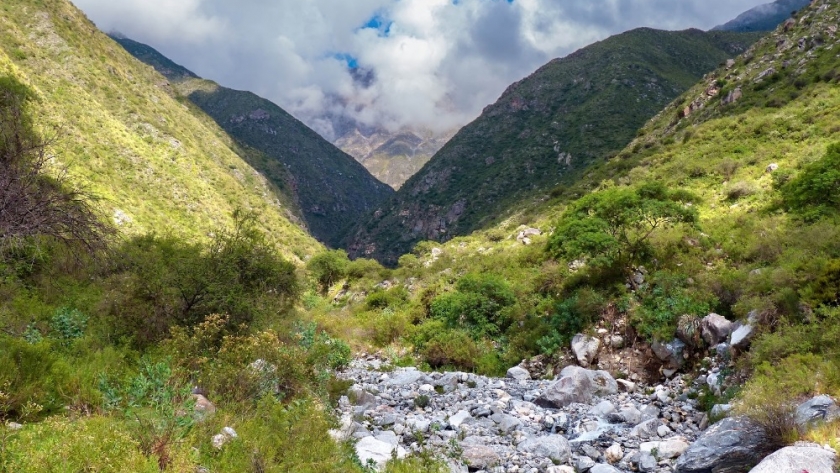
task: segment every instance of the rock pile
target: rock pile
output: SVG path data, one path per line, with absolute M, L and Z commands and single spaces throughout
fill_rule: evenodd
M 629 382 L 618 383 L 608 372 L 567 366 L 556 381 L 532 380 L 526 369 L 512 368 L 505 379 L 493 378 L 458 372 L 426 373 L 410 368 L 391 369 L 379 359 L 356 360 L 341 376 L 355 383 L 338 403 L 343 426 L 332 434 L 339 439 L 357 439 L 356 450 L 360 460 L 381 466 L 394 455 L 399 457 L 430 448 L 438 457 L 449 459 L 453 471 L 538 472 L 589 471 L 593 473 L 622 471 L 671 472 L 678 458 L 701 433 L 700 426 L 708 421 L 686 395 L 688 388 L 679 375 L 664 385 L 643 389 Z

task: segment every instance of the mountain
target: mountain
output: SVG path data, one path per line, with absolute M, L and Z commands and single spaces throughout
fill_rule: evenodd
M 335 140 L 334 144 L 352 156 L 369 170 L 376 178 L 398 190 L 405 181 L 418 172 L 445 143 L 454 136 L 454 132 L 440 134 L 425 130 L 404 129 L 393 132 L 380 128 L 370 130 L 363 127 L 354 127 Z
M 760 5 L 740 15 L 733 20 L 714 28 L 714 30 L 743 32 L 760 31 L 772 31 L 780 24 L 790 17 L 793 12 L 796 12 L 808 5 L 811 0 L 778 0 L 772 3 Z
M 618 152 L 634 137 L 636 130 L 663 107 L 720 63 L 743 52 L 759 35 L 692 30 L 671 32 L 642 28 L 612 37 L 582 49 L 562 59 L 555 59 L 527 78 L 510 86 L 496 103 L 487 107 L 478 119 L 461 129 L 422 169 L 405 183 L 394 197 L 348 235 L 346 243 L 352 255 L 374 257 L 391 264 L 420 240 L 444 240 L 471 232 L 493 222 L 518 203 L 574 179 L 590 165 Z
M 142 61 L 152 66 L 171 81 L 174 88 L 211 117 L 242 146 L 259 151 L 266 158 L 250 160 L 251 165 L 277 185 L 288 185 L 302 211 L 303 218 L 311 234 L 321 241 L 331 246 L 337 246 L 345 228 L 355 223 L 393 194 L 393 190 L 372 176 L 363 166 L 275 104 L 252 93 L 230 89 L 200 78 L 186 69 L 174 63 L 151 47 L 115 34 L 113 39 Z
M 181 101 L 162 76 L 133 58 L 98 29 L 70 2 L 51 0 L 36 3 L 20 0 L 5 1 L 0 16 L 0 76 L 21 83 L 32 90 L 37 99 L 30 104 L 37 127 L 54 140 L 51 151 L 57 164 L 69 166 L 70 182 L 99 196 L 99 205 L 125 234 L 160 233 L 201 240 L 220 227 L 231 224 L 234 208 L 245 208 L 259 213 L 262 227 L 286 254 L 296 259 L 315 252 L 320 246 L 295 222 L 300 212 L 291 195 L 280 186 L 267 181 L 245 159 L 256 159 L 260 153 L 239 146 L 199 109 Z

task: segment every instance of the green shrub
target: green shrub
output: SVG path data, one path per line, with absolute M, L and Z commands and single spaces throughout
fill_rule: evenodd
M 576 291 L 570 296 L 557 302 L 554 307 L 551 314 L 545 322 L 547 329 L 547 334 L 538 339 L 537 344 L 544 355 L 549 355 L 553 354 L 562 347 L 568 346 L 574 336 L 597 321 L 606 305 L 607 301 L 601 294 L 589 288 L 583 288 Z
M 714 297 L 687 285 L 687 276 L 665 271 L 661 271 L 652 275 L 650 287 L 647 291 L 640 294 L 641 303 L 633 312 L 630 319 L 637 331 L 648 339 L 670 340 L 674 336 L 678 319 L 684 314 L 701 317 L 708 314 L 715 302 Z
M 431 302 L 430 311 L 431 316 L 445 321 L 450 328 L 464 327 L 477 339 L 486 336 L 498 336 L 506 330 L 513 321 L 509 310 L 516 302 L 516 295 L 508 283 L 501 277 L 489 274 L 468 274 L 461 278 L 456 285 L 456 291 L 438 296 Z
M 320 286 L 322 293 L 326 293 L 333 284 L 346 277 L 350 262 L 345 250 L 329 250 L 312 257 L 307 263 L 307 268 Z
M 96 416 L 73 419 L 53 417 L 43 422 L 30 425 L 10 438 L 5 446 L 0 448 L 1 453 L 5 448 L 5 452 L 0 458 L 0 468 L 4 471 L 24 473 L 85 471 L 155 473 L 161 471 L 156 458 L 150 458 L 143 454 L 138 443 L 132 436 L 130 431 L 126 425 L 109 417 Z M 191 466 L 185 459 L 189 457 L 182 451 L 171 463 L 172 471 Z
M 824 156 L 815 162 L 805 166 L 800 174 L 786 183 L 781 188 L 782 195 L 788 208 L 800 214 L 807 220 L 815 220 L 826 215 L 835 214 L 840 208 L 840 142 L 829 146 Z
M 456 367 L 468 370 L 475 370 L 482 353 L 478 345 L 465 330 L 446 330 L 433 336 L 424 346 L 420 352 L 426 362 L 433 368 Z
M 64 407 L 66 400 L 63 390 L 70 377 L 70 368 L 53 348 L 47 340 L 33 345 L 21 339 L 0 335 L 0 419 L 19 419 L 30 420 L 59 411 Z
M 197 324 L 210 314 L 219 313 L 229 314 L 231 328 L 248 323 L 263 315 L 274 316 L 294 302 L 300 293 L 294 266 L 280 257 L 256 229 L 253 215 L 245 215 L 234 213 L 236 225 L 232 232 L 220 231 L 208 247 L 185 243 L 173 237 L 142 236 L 131 240 L 118 249 L 109 283 L 112 294 L 109 310 L 115 327 L 123 334 L 131 336 L 140 347 L 159 340 L 167 335 L 171 326 Z
M 83 336 L 87 327 L 88 317 L 78 310 L 65 307 L 60 309 L 55 313 L 50 322 L 50 327 L 57 337 L 63 344 L 67 344 Z

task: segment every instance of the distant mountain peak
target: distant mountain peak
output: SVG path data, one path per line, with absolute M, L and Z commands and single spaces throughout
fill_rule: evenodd
M 781 23 L 791 16 L 792 13 L 800 10 L 810 4 L 810 0 L 778 0 L 772 3 L 763 4 L 756 7 L 741 14 L 733 20 L 718 26 L 712 30 L 743 32 L 760 31 L 772 31 Z

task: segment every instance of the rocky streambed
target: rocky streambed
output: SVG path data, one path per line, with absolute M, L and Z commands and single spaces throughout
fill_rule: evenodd
M 614 379 L 608 372 L 567 366 L 555 380 L 533 380 L 524 368 L 511 368 L 506 378 L 491 378 L 463 372 L 423 372 L 413 368 L 393 368 L 383 360 L 372 356 L 355 360 L 340 376 L 354 383 L 338 404 L 341 427 L 331 433 L 339 440 L 354 439 L 359 460 L 378 469 L 390 459 L 426 450 L 447 461 L 452 472 L 595 473 L 641 472 L 720 473 L 750 471 L 762 472 L 833 473 L 836 455 L 832 450 L 813 444 L 799 444 L 778 451 L 762 462 L 768 452 L 763 447 L 766 438 L 760 427 L 743 418 L 727 418 L 709 427 L 708 415 L 698 410 L 690 395 L 699 385 L 689 385 L 681 374 L 659 385 L 650 386 Z M 840 410 L 831 398 L 820 396 L 798 406 L 796 422 L 806 423 L 840 416 Z M 701 376 L 696 383 L 706 382 Z
M 522 368 L 511 368 L 506 378 L 492 378 L 461 372 L 425 373 L 412 368 L 392 368 L 380 359 L 371 357 L 357 360 L 340 376 L 355 383 L 338 404 L 343 427 L 334 433 L 337 437 L 357 439 L 356 450 L 361 461 L 382 465 L 394 454 L 401 456 L 427 448 L 448 461 L 454 471 L 545 472 L 589 471 L 599 473 L 621 471 L 672 472 L 676 460 L 702 432 L 708 422 L 705 414 L 696 410 L 694 403 L 687 395 L 689 388 L 679 376 L 661 385 L 650 387 L 615 379 L 606 372 L 568 366 L 560 375 L 559 381 L 535 380 Z

